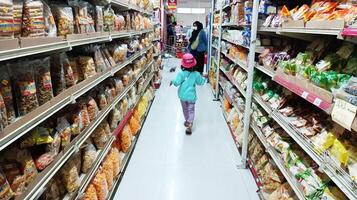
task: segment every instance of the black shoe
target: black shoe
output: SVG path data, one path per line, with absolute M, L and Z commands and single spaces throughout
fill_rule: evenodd
M 192 133 L 192 124 L 191 124 L 187 127 L 186 131 L 186 135 L 191 135 Z

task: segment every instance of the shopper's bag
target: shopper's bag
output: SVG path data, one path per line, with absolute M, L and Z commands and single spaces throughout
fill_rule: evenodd
M 191 44 L 191 48 L 192 50 L 196 50 L 199 44 L 199 40 L 201 32 L 200 32 L 197 37 L 195 41 Z

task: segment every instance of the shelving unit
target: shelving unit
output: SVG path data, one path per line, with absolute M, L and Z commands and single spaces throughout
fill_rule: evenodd
M 335 107 L 336 97 L 328 98 L 322 96 L 313 88 L 308 84 L 304 85 L 296 78 L 286 74 L 281 70 L 275 71 L 267 67 L 260 65 L 257 61 L 257 54 L 263 52 L 262 46 L 256 51 L 256 34 L 272 36 L 277 36 L 277 38 L 285 38 L 296 39 L 310 42 L 322 37 L 330 37 L 352 43 L 356 48 L 357 34 L 356 28 L 332 29 L 296 28 L 276 28 L 264 27 L 255 20 L 258 18 L 258 5 L 259 1 L 254 1 L 252 8 L 252 18 L 251 25 L 247 25 L 243 23 L 222 23 L 223 12 L 229 12 L 231 6 L 237 2 L 221 5 L 215 1 L 217 10 L 214 11 L 216 18 L 220 17 L 219 23 L 212 24 L 217 28 L 217 35 L 213 35 L 218 42 L 219 47 L 212 45 L 211 48 L 219 52 L 219 57 L 226 60 L 247 72 L 247 89 L 243 90 L 232 75 L 221 66 L 223 62 L 215 62 L 218 67 L 217 73 L 218 91 L 222 103 L 225 98 L 233 108 L 237 106 L 227 93 L 221 80 L 219 74 L 227 79 L 245 99 L 246 108 L 242 122 L 244 126 L 243 135 L 243 144 L 238 148 L 241 149 L 243 167 L 247 167 L 251 168 L 252 174 L 256 180 L 259 180 L 259 176 L 254 169 L 254 165 L 247 154 L 245 149 L 249 146 L 247 138 L 249 130 L 258 138 L 260 142 L 264 147 L 266 152 L 270 157 L 293 190 L 297 198 L 302 200 L 306 198 L 304 189 L 299 180 L 296 178 L 285 164 L 281 154 L 270 145 L 260 127 L 251 119 L 251 100 L 260 108 L 265 111 L 270 121 L 275 123 L 285 131 L 291 138 L 303 151 L 309 157 L 319 166 L 319 171 L 326 175 L 349 199 L 357 199 L 357 183 L 346 170 L 337 163 L 331 153 L 326 150 L 323 152 L 319 151 L 310 138 L 304 135 L 290 123 L 289 119 L 281 114 L 279 110 L 273 108 L 257 93 L 253 92 L 253 74 L 259 73 L 271 80 L 277 87 L 281 88 L 285 91 L 289 91 L 295 95 L 297 99 L 302 98 L 312 106 L 319 108 L 321 114 L 326 114 L 331 116 Z M 229 39 L 222 35 L 223 29 L 243 29 L 249 26 L 251 31 L 250 42 L 250 46 L 243 45 L 238 42 Z M 222 41 L 230 43 L 231 45 L 243 47 L 250 51 L 246 62 L 230 56 L 221 46 Z M 357 119 L 356 115 L 351 128 L 354 134 L 357 130 Z M 257 186 L 264 189 L 264 182 L 257 181 Z M 226 121 L 228 114 L 223 111 Z M 229 127 L 233 137 L 234 130 Z M 265 195 L 259 195 L 264 199 Z M 236 144 L 236 139 L 233 138 Z

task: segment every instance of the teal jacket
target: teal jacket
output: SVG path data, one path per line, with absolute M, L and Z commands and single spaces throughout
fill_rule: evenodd
M 196 102 L 197 98 L 196 91 L 196 85 L 204 85 L 206 81 L 206 79 L 199 74 L 201 73 L 197 72 L 183 71 L 181 70 L 177 75 L 175 79 L 171 82 L 177 87 L 179 86 L 178 93 L 180 100 L 189 102 L 193 103 Z

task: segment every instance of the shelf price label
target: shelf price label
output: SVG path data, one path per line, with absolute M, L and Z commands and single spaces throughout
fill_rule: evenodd
M 345 128 L 351 131 L 352 124 L 354 120 L 356 115 L 357 107 L 345 101 L 340 99 L 336 99 L 334 105 L 332 112 L 332 120 L 336 122 Z
M 308 92 L 304 91 L 301 96 L 302 98 L 307 99 L 307 98 L 309 94 Z
M 316 97 L 313 103 L 315 105 L 319 107 L 321 105 L 322 101 L 321 99 L 317 98 Z

